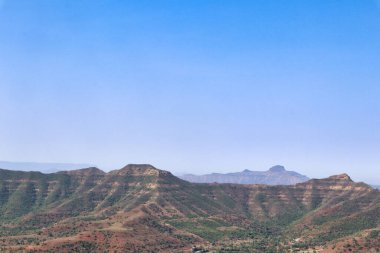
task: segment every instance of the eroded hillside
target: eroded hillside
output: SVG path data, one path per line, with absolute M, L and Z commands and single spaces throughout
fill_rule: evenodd
M 121 169 L 105 173 L 95 168 L 49 174 L 34 172 L 19 172 L 0 170 L 0 225 L 0 248 L 2 252 L 173 252 L 191 252 L 193 246 L 219 252 L 291 252 L 297 249 L 313 248 L 317 251 L 336 252 L 347 248 L 345 241 L 355 239 L 356 244 L 351 243 L 350 248 L 362 252 L 379 247 L 380 204 L 380 192 L 365 184 L 354 182 L 345 174 L 288 186 L 247 185 L 225 184 L 193 184 L 182 180 L 165 171 L 159 170 L 149 165 L 129 165 Z

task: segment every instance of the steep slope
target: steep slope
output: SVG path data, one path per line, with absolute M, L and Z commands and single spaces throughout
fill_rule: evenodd
M 170 172 L 159 170 L 150 165 L 129 165 L 121 169 L 105 173 L 95 168 L 49 174 L 33 172 L 19 172 L 0 170 L 0 252 L 111 252 L 188 252 L 194 244 L 217 251 L 230 250 L 245 252 L 285 252 L 295 248 L 313 246 L 323 251 L 322 245 L 326 244 L 325 251 L 330 246 L 350 236 L 365 238 L 371 234 L 374 239 L 368 239 L 372 244 L 366 248 L 378 246 L 375 234 L 379 224 L 379 191 L 361 183 L 355 183 L 345 174 L 288 186 L 221 184 L 193 184 L 173 176 Z
M 245 170 L 241 172 L 223 174 L 219 173 L 215 173 L 203 175 L 199 175 L 187 174 L 179 177 L 187 181 L 195 183 L 224 183 L 247 184 L 255 184 L 278 185 L 291 185 L 309 180 L 309 178 L 296 172 L 292 171 L 288 171 L 282 166 L 278 165 L 271 168 L 267 171 L 255 171 Z
M 363 183 L 355 183 L 350 179 L 348 175 L 344 174 L 339 176 L 334 176 L 324 180 L 315 180 L 313 183 L 324 189 L 328 187 L 341 192 L 341 194 L 333 195 L 320 202 L 319 207 L 313 211 L 308 213 L 299 220 L 290 226 L 288 230 L 288 234 L 293 234 L 293 237 L 298 237 L 301 244 L 312 245 L 322 245 L 337 239 L 350 238 L 355 234 L 359 238 L 366 236 L 371 229 L 378 229 L 380 222 L 380 192 Z M 356 250 L 359 250 L 357 246 Z
M 72 197 L 80 195 L 95 186 L 104 177 L 105 173 L 95 168 L 84 169 L 66 172 L 61 172 L 50 174 L 45 174 L 38 172 L 27 172 L 0 170 L 0 206 L 1 210 L 0 219 L 13 219 L 28 213 L 47 208 L 52 209 L 56 208 Z

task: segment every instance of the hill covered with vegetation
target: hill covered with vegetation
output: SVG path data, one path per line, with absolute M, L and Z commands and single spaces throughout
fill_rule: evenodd
M 319 252 L 366 252 L 380 250 L 380 192 L 364 183 L 354 183 L 347 174 L 334 176 L 324 179 L 315 179 L 294 185 L 286 186 L 221 184 L 195 184 L 179 179 L 168 172 L 157 169 L 150 165 L 129 165 L 123 168 L 106 173 L 96 168 L 92 168 L 47 174 L 36 172 L 23 172 L 0 170 L 0 252 L 7 252 L 207 252 L 293 252 L 309 250 Z

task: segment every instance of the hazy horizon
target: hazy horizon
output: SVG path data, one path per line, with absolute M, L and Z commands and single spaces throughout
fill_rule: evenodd
M 117 170 L 121 169 L 125 166 L 134 163 L 127 163 L 122 166 L 118 167 L 108 167 L 106 168 L 98 166 L 94 164 L 76 163 L 67 163 L 59 162 L 61 163 L 41 162 L 20 162 L 0 161 L 0 169 L 12 170 L 17 171 L 35 171 L 45 173 L 52 173 L 62 171 L 67 171 L 74 170 L 83 169 L 91 167 L 95 167 L 105 172 L 109 172 L 113 170 Z M 242 169 L 232 168 L 230 170 L 222 171 L 218 171 L 210 169 L 206 170 L 194 170 L 199 172 L 194 173 L 190 171 L 184 171 L 179 168 L 175 168 L 165 169 L 157 167 L 159 169 L 167 170 L 179 177 L 190 174 L 195 175 L 203 175 L 217 173 L 227 174 L 230 173 L 238 173 L 247 170 L 258 172 L 265 172 L 274 167 L 278 166 L 282 166 L 288 171 L 293 171 L 298 173 L 311 179 L 316 178 L 326 178 L 334 175 L 324 175 L 317 177 L 311 177 L 306 174 L 304 174 L 300 171 L 306 171 L 308 170 L 296 169 L 292 169 L 280 164 L 275 164 L 267 168 L 246 168 Z M 375 181 L 367 180 L 361 181 L 374 186 L 380 186 L 379 182 Z M 357 182 L 362 182 L 356 178 L 351 178 Z M 337 174 L 342 174 L 347 173 L 343 171 Z M 154 163 L 150 165 L 155 166 Z
M 310 177 L 320 178 L 347 172 L 354 180 L 380 185 L 379 163 L 380 144 L 380 28 L 380 8 L 378 0 L 305 1 L 301 0 L 289 1 L 266 0 L 252 1 L 179 0 L 135 1 L 84 1 L 2 0 L 0 6 L 0 160 L 11 161 L 90 163 L 106 170 L 120 168 L 128 163 L 149 163 L 159 168 L 177 173 L 190 173 L 231 172 L 245 169 L 266 170 L 277 163 Z

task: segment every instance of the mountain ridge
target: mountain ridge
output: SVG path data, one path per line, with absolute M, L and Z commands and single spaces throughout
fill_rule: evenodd
M 246 169 L 241 172 L 225 173 L 214 173 L 201 175 L 186 174 L 178 177 L 184 180 L 195 183 L 226 183 L 249 184 L 257 184 L 280 185 L 290 185 L 306 181 L 310 179 L 306 176 L 300 174 L 294 171 L 287 171 L 284 166 L 278 165 L 272 167 L 266 171 L 253 171 Z
M 151 165 L 130 164 L 120 169 L 106 173 L 94 168 L 88 168 L 76 171 L 47 174 L 32 172 L 6 171 L 0 169 L 0 248 L 1 252 L 24 252 L 73 252 L 102 252 L 106 251 L 125 252 L 190 252 L 194 244 L 201 248 L 221 252 L 225 249 L 233 249 L 237 252 L 271 252 L 280 246 L 284 251 L 304 247 L 316 247 L 321 250 L 328 246 L 341 242 L 347 236 L 355 235 L 360 240 L 379 227 L 380 192 L 363 183 L 353 182 L 346 173 L 323 179 L 315 179 L 293 185 L 286 186 L 223 184 L 207 183 L 195 184 L 179 179 L 169 172 L 157 169 Z M 370 240 L 371 244 L 362 249 L 366 250 L 376 246 L 376 238 Z M 303 245 L 291 244 L 300 237 Z M 323 237 L 326 231 L 330 231 L 332 239 Z M 343 230 L 340 226 L 350 227 Z M 363 216 L 367 222 L 362 222 Z
M 94 167 L 94 165 L 81 163 L 59 163 L 37 162 L 18 162 L 4 161 L 0 161 L 0 168 L 3 169 L 11 170 L 24 171 L 38 171 L 48 173 L 52 173 L 65 170 L 76 170 L 89 167 Z

